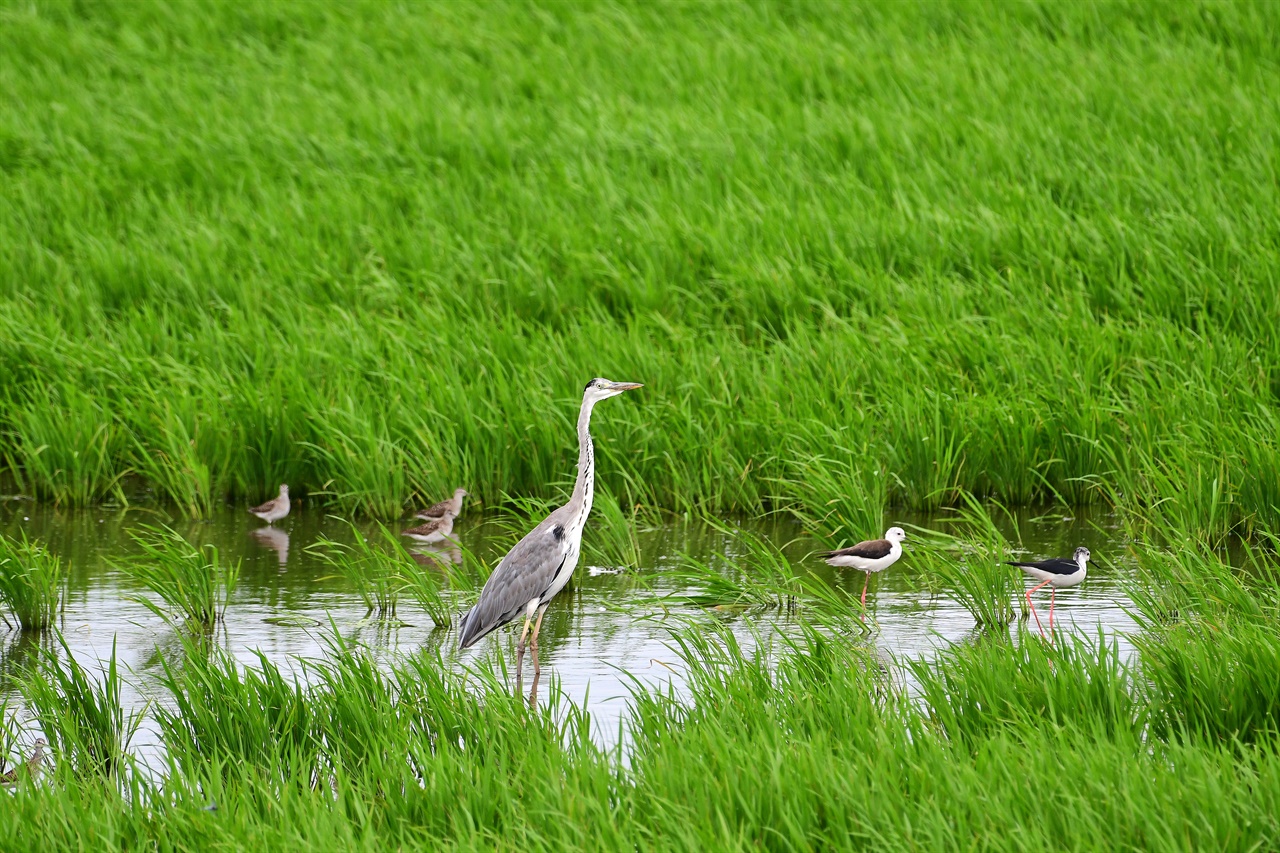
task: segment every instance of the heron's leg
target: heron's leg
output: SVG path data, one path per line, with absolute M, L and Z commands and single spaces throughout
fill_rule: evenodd
M 540 664 L 538 652 L 538 637 L 542 620 L 548 605 L 543 605 L 539 610 L 531 641 L 531 646 L 534 664 L 535 682 L 540 674 Z
M 525 648 L 526 638 L 528 634 L 530 626 L 530 618 L 526 616 L 523 630 L 517 645 L 517 669 L 518 677 L 522 675 L 522 664 Z
M 1034 607 L 1031 598 L 1032 594 L 1051 582 L 1045 581 L 1026 592 L 1026 599 L 1031 612 L 1035 619 L 1042 638 L 1045 638 L 1045 633 Z

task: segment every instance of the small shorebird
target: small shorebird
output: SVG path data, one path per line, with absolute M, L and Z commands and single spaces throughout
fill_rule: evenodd
M 531 621 L 537 615 L 530 643 L 534 661 L 535 683 L 540 672 L 537 641 L 543 616 L 552 599 L 567 585 L 580 557 L 582 533 L 592 506 L 595 469 L 594 449 L 589 429 L 592 410 L 598 402 L 642 386 L 638 383 L 616 382 L 597 377 L 586 384 L 577 422 L 577 431 L 580 445 L 577 476 L 570 502 L 552 512 L 519 541 L 502 560 L 487 580 L 477 602 L 462 620 L 459 631 L 459 648 L 467 648 L 495 629 L 523 615 L 524 627 L 517 645 L 517 681 L 522 677 L 522 663 Z
M 421 525 L 404 530 L 401 535 L 411 538 L 416 541 L 430 544 L 444 541 L 452 533 L 454 518 L 454 514 L 447 510 L 441 518 L 428 521 Z
M 34 778 L 42 768 L 45 758 L 45 748 L 47 744 L 42 737 L 35 741 L 32 755 L 22 766 L 14 768 L 0 775 L 0 784 L 9 785 L 16 783 L 19 779 L 21 771 L 25 768 L 27 774 L 30 778 Z
M 250 513 L 271 524 L 284 518 L 289 514 L 290 509 L 289 486 L 282 483 L 277 497 L 249 510 Z
M 861 599 L 861 604 L 865 610 L 865 600 L 870 574 L 885 570 L 899 559 L 902 553 L 902 543 L 905 538 L 905 533 L 900 527 L 892 527 L 887 530 L 883 539 L 864 541 L 852 546 L 827 553 L 824 558 L 829 565 L 840 567 L 849 567 L 866 573 Z
M 1049 631 L 1053 632 L 1053 612 L 1057 589 L 1076 586 L 1085 579 L 1087 572 L 1087 564 L 1091 557 L 1089 549 L 1083 547 L 1077 547 L 1072 559 L 1056 558 L 1035 562 L 1009 562 L 1008 565 L 1017 567 L 1033 578 L 1041 582 L 1026 593 L 1026 599 L 1042 636 L 1046 635 L 1031 600 L 1032 594 L 1047 585 L 1052 585 L 1052 590 L 1049 623 Z
M 470 495 L 464 488 L 457 488 L 454 492 L 452 498 L 446 499 L 416 513 L 415 518 L 426 520 L 440 518 L 444 516 L 446 512 L 451 512 L 455 518 L 461 514 L 462 502 L 463 498 Z

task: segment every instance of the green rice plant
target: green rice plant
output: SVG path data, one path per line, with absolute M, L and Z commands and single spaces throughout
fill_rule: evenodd
M 430 564 L 423 566 L 411 560 L 401 566 L 401 578 L 404 585 L 404 591 L 409 594 L 431 619 L 436 630 L 448 629 L 453 623 L 455 608 L 450 596 L 447 580 L 441 580 Z
M 985 506 L 967 493 L 962 496 L 966 504 L 945 519 L 951 529 L 947 532 L 916 530 L 922 541 L 911 546 L 912 559 L 926 574 L 939 576 L 947 589 L 982 627 L 998 627 L 1008 625 L 1016 616 L 1015 606 L 1023 589 L 1020 571 L 1005 564 L 1011 549 Z
M 0 603 L 14 615 L 23 630 L 42 631 L 51 627 L 61 609 L 64 589 L 64 574 L 61 560 L 40 543 L 28 540 L 24 531 L 19 540 L 0 533 Z
M 157 615 L 168 620 L 178 613 L 191 625 L 206 629 L 221 621 L 239 578 L 240 564 L 221 560 L 217 548 L 211 545 L 196 547 L 181 534 L 170 527 L 142 525 L 138 530 L 130 531 L 130 536 L 141 552 L 122 562 L 119 567 L 126 575 L 159 597 L 167 608 L 144 596 L 136 596 L 137 600 Z
M 21 681 L 21 691 L 52 748 L 57 764 L 67 766 L 79 778 L 118 779 L 130 767 L 129 745 L 145 714 L 142 710 L 125 713 L 121 699 L 122 679 L 117 668 L 116 645 L 113 639 L 111 656 L 101 669 L 100 678 L 93 677 L 74 657 L 64 638 L 58 634 L 58 649 L 42 649 L 38 669 Z
M 308 551 L 333 567 L 349 582 L 366 606 L 366 615 L 375 615 L 380 619 L 395 619 L 398 601 L 407 579 L 418 568 L 394 535 L 379 523 L 381 544 L 377 545 L 352 522 L 344 520 L 351 527 L 352 537 L 350 542 L 341 542 L 321 537 L 308 547 Z
M 196 648 L 197 639 L 184 638 L 185 654 L 180 666 L 164 661 L 160 684 L 167 691 L 169 701 L 157 705 L 155 713 L 171 765 L 178 771 L 196 778 L 216 767 L 221 777 L 246 762 L 262 768 L 283 780 L 299 773 L 314 774 L 319 766 L 319 751 L 314 718 L 316 711 L 301 680 L 276 666 L 259 651 L 254 667 L 242 667 L 231 654 L 220 648 Z
M 57 505 L 82 506 L 112 494 L 121 501 L 120 479 L 129 472 L 121 463 L 123 455 L 122 431 L 111 413 L 103 409 L 101 402 L 70 381 L 39 386 L 23 391 L 23 399 L 10 399 L 5 408 L 20 414 L 11 427 L 10 449 L 3 452 L 7 468 L 16 478 L 18 487 Z
M 187 515 L 287 481 L 347 509 L 388 517 L 410 497 L 467 482 L 489 504 L 504 492 L 551 497 L 574 462 L 573 414 L 584 378 L 603 372 L 645 380 L 644 402 L 617 406 L 595 422 L 601 479 L 625 507 L 641 503 L 683 513 L 794 510 L 844 536 L 880 503 L 872 472 L 885 472 L 884 503 L 916 509 L 959 503 L 961 490 L 1013 506 L 1056 496 L 1075 503 L 1102 499 L 1090 484 L 1117 480 L 1127 506 L 1200 523 L 1217 539 L 1280 521 L 1275 401 L 1280 359 L 1266 320 L 1276 314 L 1268 150 L 1275 102 L 1265 78 L 1268 44 L 1235 35 L 1270 32 L 1270 11 L 1247 3 L 1191 14 L 1165 7 L 842 9 L 822 20 L 801 9 L 779 29 L 771 6 L 680 11 L 662 22 L 640 7 L 575 9 L 528 25 L 468 8 L 373 9 L 359 28 L 334 7 L 272 15 L 112 10 L 110 20 L 14 13 L 0 71 L 18 104 L 0 142 L 4 183 L 0 275 L 0 459 L 38 497 L 76 504 L 115 494 L 127 474 Z M 227 89 L 211 94 L 201 68 L 152 44 L 124 44 L 142 32 L 181 33 L 225 70 Z M 271 43 L 273 27 L 307 44 L 276 67 L 199 33 L 244 28 L 249 42 Z M 430 51 L 387 66 L 360 52 L 444 34 L 468 61 L 432 64 Z M 30 62 L 21 47 L 85 44 L 56 69 Z M 1099 105 L 1115 134 L 1087 135 L 1078 99 Z M 346 77 L 310 76 L 317 52 L 345 58 Z M 1087 64 L 1093 31 L 1109 32 L 1105 60 Z M 238 95 L 273 87 L 279 74 L 284 106 Z M 475 91 L 473 68 L 496 56 L 487 87 Z M 626 30 L 647 52 L 620 55 L 616 35 Z M 127 53 L 125 79 L 93 58 Z M 564 51 L 584 57 L 593 74 L 563 67 Z M 840 462 L 829 483 L 812 460 Z M 466 114 L 444 134 L 433 120 Z M 879 51 L 888 32 L 904 49 Z M 421 90 L 397 86 L 407 69 Z M 1240 61 L 1214 59 L 1226 43 Z M 1061 140 L 1086 140 L 1067 157 Z
M 798 499 L 791 510 L 809 530 L 831 541 L 860 541 L 870 535 L 868 531 L 882 532 L 884 514 L 888 498 L 889 478 L 869 454 L 865 452 L 856 456 L 852 454 L 836 459 L 815 455 L 798 457 L 794 464 L 795 480 L 787 482 L 788 490 Z
M 1271 742 L 1280 731 L 1280 689 L 1274 675 L 1280 665 L 1280 632 L 1274 627 L 1274 618 L 1261 623 L 1236 616 L 1223 619 L 1186 621 L 1154 634 L 1134 638 L 1141 652 L 1143 672 L 1150 683 L 1153 733 L 1162 738 L 1201 737 L 1229 743 Z
M 203 518 L 210 514 L 213 504 L 213 473 L 208 462 L 201 457 L 197 446 L 200 418 L 177 410 L 166 400 L 155 410 L 151 411 L 151 422 L 143 429 L 134 429 L 134 444 L 130 458 L 131 468 L 154 485 L 169 500 L 190 517 Z M 143 434 L 149 435 L 151 443 L 145 443 L 138 437 Z M 164 393 L 156 391 L 156 399 L 163 399 Z
M 1074 636 L 1055 648 L 1030 639 L 1017 644 L 998 636 L 954 646 L 933 661 L 913 661 L 909 663 L 932 721 L 949 737 L 972 746 L 981 743 L 999 727 L 1033 729 L 1070 726 L 1094 737 L 1110 737 L 1121 731 L 1139 734 L 1146 719 L 1132 673 L 1120 658 L 1117 643 L 1100 634 L 1095 638 Z
M 726 537 L 730 544 L 725 555 L 712 559 L 702 559 L 686 553 L 681 555 L 679 568 L 664 573 L 667 579 L 686 588 L 678 597 L 704 607 L 726 610 L 749 609 L 754 608 L 794 610 L 805 588 L 803 575 L 779 549 L 752 532 L 736 528 L 720 520 L 706 519 L 706 524 Z

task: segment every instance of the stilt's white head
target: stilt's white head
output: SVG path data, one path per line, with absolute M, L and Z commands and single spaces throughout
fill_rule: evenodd
M 884 538 L 888 541 L 895 544 L 903 542 L 906 537 L 906 535 L 903 529 L 895 526 L 888 529 Z
M 1074 553 L 1074 559 L 1077 564 L 1083 567 L 1090 560 L 1091 556 L 1089 549 L 1082 547 L 1078 547 Z

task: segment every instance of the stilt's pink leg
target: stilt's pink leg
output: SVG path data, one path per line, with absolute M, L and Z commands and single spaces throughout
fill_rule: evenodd
M 1056 586 L 1051 593 L 1051 604 L 1049 620 L 1049 628 L 1050 634 L 1053 634 L 1054 628 L 1054 609 L 1056 598 Z
M 1033 593 L 1039 590 L 1049 583 L 1049 581 L 1045 581 L 1030 590 L 1026 593 L 1026 599 L 1031 612 L 1035 619 L 1042 638 L 1046 638 L 1045 632 L 1032 602 L 1031 597 Z
M 869 584 L 869 580 L 870 572 L 865 572 L 864 588 L 861 595 L 861 606 L 865 611 L 865 602 L 868 584 Z

